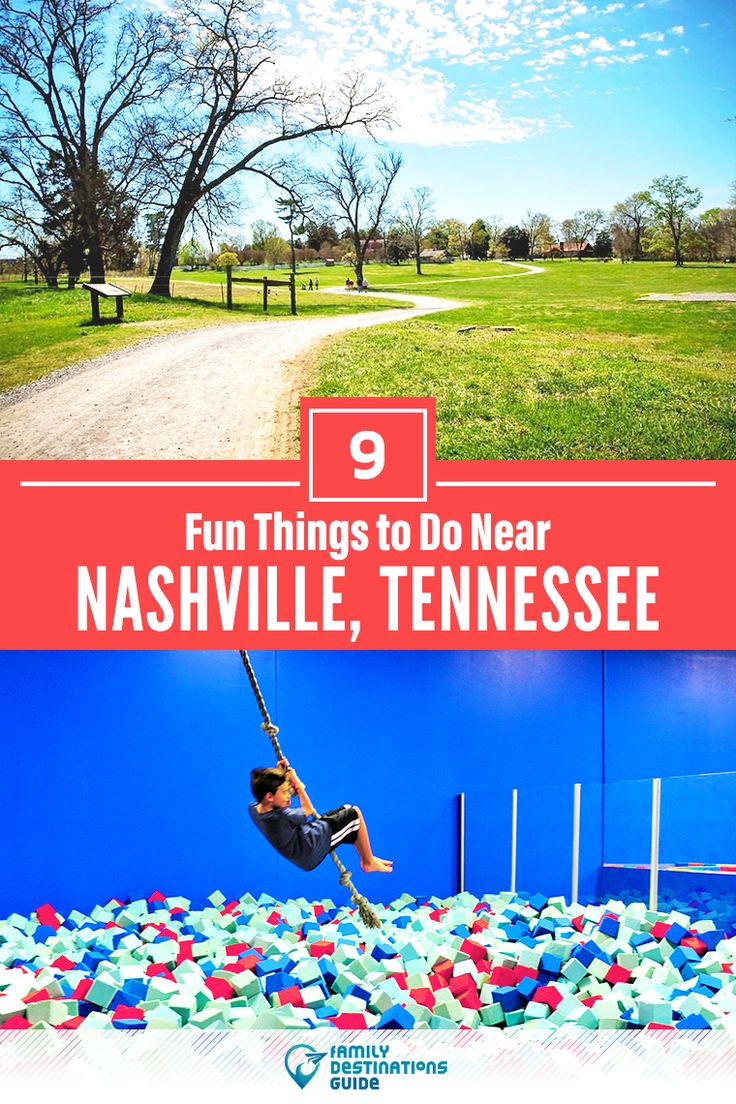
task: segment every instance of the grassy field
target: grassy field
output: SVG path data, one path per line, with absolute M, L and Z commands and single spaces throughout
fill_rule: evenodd
M 487 279 L 513 270 L 493 263 L 467 262 L 430 268 L 418 279 L 412 267 L 371 266 L 367 274 L 373 289 L 417 291 L 464 300 L 467 308 L 333 339 L 320 351 L 310 392 L 315 395 L 432 395 L 437 398 L 438 455 L 443 458 L 736 458 L 736 303 L 636 302 L 639 296 L 655 292 L 736 291 L 736 266 L 688 266 L 679 270 L 666 263 L 631 264 L 559 261 L 543 264 L 544 274 L 500 279 Z M 513 326 L 514 333 L 495 332 L 490 328 L 458 333 L 463 326 Z
M 10 282 L 0 284 L 0 391 L 31 381 L 62 367 L 153 337 L 202 326 L 213 326 L 240 321 L 246 323 L 267 317 L 284 320 L 286 325 L 290 319 L 288 288 L 275 288 L 270 295 L 268 317 L 262 313 L 261 289 L 251 285 L 235 285 L 233 312 L 223 310 L 223 276 L 219 273 L 185 273 L 176 271 L 172 299 L 150 297 L 144 293 L 151 281 L 140 278 L 114 278 L 116 282 L 134 292 L 125 302 L 125 323 L 91 327 L 90 297 L 86 290 L 56 290 Z M 364 298 L 310 294 L 298 291 L 298 317 L 339 314 L 404 305 Z M 102 316 L 114 318 L 114 303 L 108 302 L 102 306 Z
M 420 279 L 411 265 L 366 267 L 371 290 L 425 294 L 465 301 L 461 309 L 345 335 L 323 344 L 314 360 L 310 390 L 313 395 L 434 395 L 438 405 L 438 455 L 444 458 L 736 458 L 736 305 L 729 303 L 637 302 L 638 297 L 653 292 L 736 291 L 736 265 L 693 265 L 678 270 L 668 263 L 629 264 L 561 261 L 544 263 L 541 275 L 512 275 L 520 270 L 491 262 L 457 262 L 444 266 L 428 266 Z M 236 311 L 224 312 L 221 273 L 176 271 L 172 300 L 148 298 L 146 278 L 119 278 L 134 293 L 126 302 L 126 325 L 90 327 L 87 291 L 57 292 L 14 284 L 0 284 L 1 389 L 10 388 L 61 367 L 150 337 L 195 327 L 263 319 L 259 286 L 235 285 Z M 383 309 L 397 304 L 356 295 L 344 297 L 298 290 L 299 317 Z M 300 268 L 298 283 L 318 276 L 322 290 L 344 285 L 348 268 Z M 286 288 L 273 290 L 268 317 L 289 320 Z M 513 332 L 493 331 L 494 326 L 513 326 Z M 481 328 L 459 334 L 468 325 Z

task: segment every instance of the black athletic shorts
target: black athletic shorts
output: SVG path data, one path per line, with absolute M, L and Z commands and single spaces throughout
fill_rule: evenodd
M 330 825 L 331 833 L 330 851 L 334 850 L 339 845 L 345 843 L 352 843 L 356 841 L 360 824 L 359 816 L 355 808 L 347 804 L 320 815 L 318 819 L 327 821 Z

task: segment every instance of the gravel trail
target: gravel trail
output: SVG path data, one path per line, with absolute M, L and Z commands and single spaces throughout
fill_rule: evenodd
M 305 356 L 321 340 L 346 331 L 387 324 L 464 306 L 462 302 L 429 296 L 370 293 L 382 298 L 411 302 L 411 308 L 335 317 L 225 324 L 156 339 L 61 370 L 0 397 L 0 459 L 263 459 L 288 457 L 295 426 L 297 401 Z

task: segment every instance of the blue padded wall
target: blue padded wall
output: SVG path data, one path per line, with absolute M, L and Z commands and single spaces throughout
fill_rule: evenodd
M 650 854 L 651 786 L 649 778 L 662 776 L 660 862 L 736 863 L 736 777 L 722 772 L 736 772 L 736 652 L 608 652 L 604 664 L 605 702 L 605 830 L 604 857 L 607 862 L 648 863 Z

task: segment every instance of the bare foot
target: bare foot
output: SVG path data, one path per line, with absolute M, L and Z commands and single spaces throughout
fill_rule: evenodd
M 370 862 L 365 863 L 361 863 L 361 868 L 365 873 L 372 872 L 376 872 L 391 873 L 393 869 L 393 861 L 383 859 L 374 856 Z

